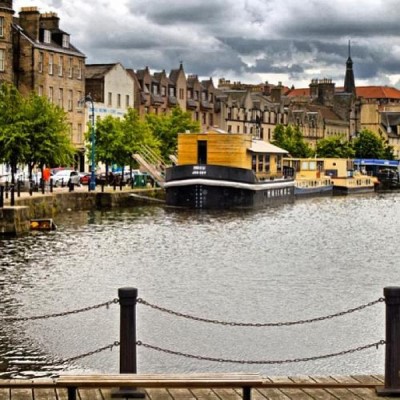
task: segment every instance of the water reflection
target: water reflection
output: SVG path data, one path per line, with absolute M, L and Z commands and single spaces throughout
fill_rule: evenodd
M 0 316 L 33 316 L 74 309 L 114 299 L 119 287 L 130 286 L 139 288 L 139 295 L 149 301 L 171 309 L 212 319 L 255 322 L 285 321 L 317 317 L 364 304 L 381 296 L 383 287 L 396 285 L 398 278 L 396 263 L 399 256 L 397 241 L 397 224 L 400 214 L 400 194 L 310 199 L 281 207 L 252 211 L 203 212 L 155 207 L 142 207 L 101 212 L 67 213 L 56 218 L 57 231 L 27 235 L 17 239 L 3 238 L 0 242 Z M 306 357 L 340 351 L 378 341 L 384 337 L 384 306 L 380 305 L 338 319 L 311 325 L 264 329 L 237 328 L 208 325 L 178 318 L 138 305 L 138 339 L 157 346 L 198 355 L 245 360 L 276 360 Z M 0 373 L 11 375 L 56 372 L 63 369 L 118 372 L 118 351 L 105 352 L 71 363 L 62 363 L 64 359 L 96 349 L 118 340 L 118 305 L 84 314 L 32 322 L 2 323 L 0 327 Z M 139 371 L 144 372 L 237 371 L 260 372 L 270 375 L 313 374 L 379 373 L 383 371 L 383 349 L 365 351 L 348 356 L 305 363 L 262 366 L 213 363 L 188 359 L 139 348 Z

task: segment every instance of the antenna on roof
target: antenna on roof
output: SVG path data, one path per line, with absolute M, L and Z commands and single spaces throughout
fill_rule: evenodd
M 348 45 L 348 55 L 350 59 L 351 57 L 351 41 L 349 38 Z

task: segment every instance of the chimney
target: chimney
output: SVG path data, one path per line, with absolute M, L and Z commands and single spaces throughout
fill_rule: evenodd
M 281 82 L 279 82 L 278 85 L 272 88 L 271 89 L 271 98 L 272 102 L 276 103 L 280 103 L 283 91 L 283 87 Z
M 40 19 L 40 28 L 42 28 L 50 31 L 54 30 L 59 29 L 59 22 L 60 18 L 58 17 L 57 13 L 51 12 L 47 13 L 45 13 L 41 14 Z
M 40 13 L 37 7 L 22 7 L 19 13 L 19 23 L 23 30 L 35 40 L 38 41 L 39 39 L 39 25 Z
M 318 97 L 318 79 L 312 79 L 312 80 L 309 86 L 310 90 L 310 95 L 313 99 Z
M 11 0 L 0 0 L 0 9 L 12 10 L 13 8 L 13 1 Z
M 335 91 L 335 85 L 332 81 L 331 79 L 324 79 L 319 81 L 318 88 L 318 99 L 319 103 L 323 105 L 328 107 L 333 106 L 333 102 Z

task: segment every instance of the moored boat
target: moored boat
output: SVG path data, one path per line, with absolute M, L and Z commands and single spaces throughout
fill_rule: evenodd
M 291 167 L 295 173 L 295 197 L 316 196 L 328 196 L 333 194 L 333 183 L 331 177 L 325 174 L 324 159 L 310 158 L 285 158 L 283 162 L 285 167 Z
M 203 133 L 184 133 L 178 135 L 178 154 L 177 165 L 167 169 L 164 186 L 166 193 L 166 205 L 203 209 L 251 208 L 290 202 L 294 201 L 294 181 L 293 176 L 286 176 L 283 172 L 282 158 L 288 152 L 280 148 L 246 134 L 233 134 L 222 131 L 216 130 Z

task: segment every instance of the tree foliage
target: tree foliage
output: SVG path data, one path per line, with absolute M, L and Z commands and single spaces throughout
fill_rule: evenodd
M 393 149 L 384 142 L 382 138 L 378 137 L 376 134 L 369 130 L 365 129 L 359 133 L 357 137 L 354 141 L 353 145 L 355 152 L 355 156 L 358 158 L 370 158 L 393 159 Z
M 352 158 L 355 156 L 355 152 L 350 142 L 346 140 L 341 136 L 335 136 L 323 139 L 317 142 L 316 151 L 317 157 L 338 158 Z
M 24 98 L 13 85 L 3 83 L 0 87 L 0 161 L 11 166 L 13 183 L 18 164 L 28 164 L 31 176 L 33 166 L 54 165 L 64 165 L 72 163 L 74 150 L 68 137 L 68 128 L 66 112 L 49 102 L 46 98 L 33 94 Z
M 160 115 L 150 114 L 146 115 L 146 121 L 154 135 L 160 142 L 161 154 L 164 159 L 168 159 L 169 155 L 176 153 L 177 147 L 177 141 L 178 133 L 183 133 L 188 130 L 192 132 L 198 132 L 200 129 L 200 125 L 198 121 L 194 121 L 190 112 L 183 111 L 178 107 L 173 107 L 171 114 Z
M 277 125 L 274 131 L 274 138 L 272 142 L 275 145 L 288 151 L 292 157 L 307 157 L 312 156 L 313 152 L 310 146 L 306 143 L 298 126 L 293 127 L 289 125 L 285 127 L 282 125 Z

